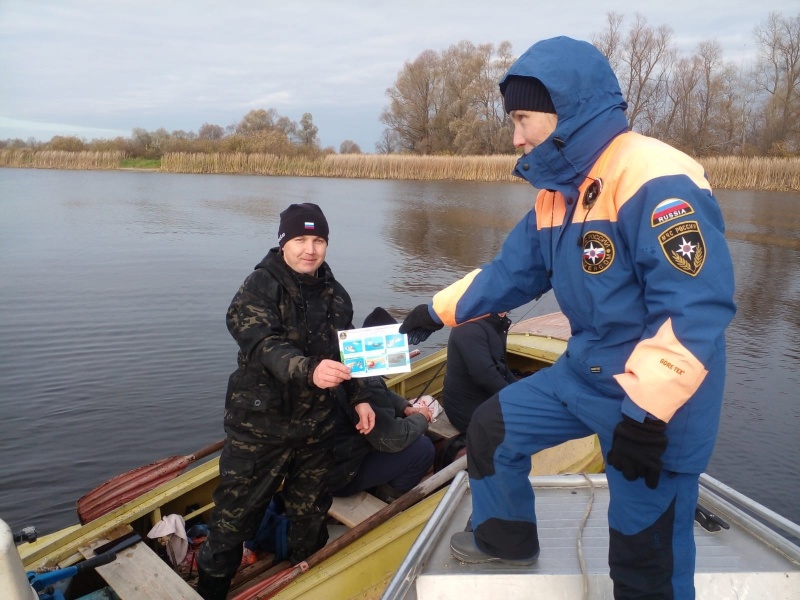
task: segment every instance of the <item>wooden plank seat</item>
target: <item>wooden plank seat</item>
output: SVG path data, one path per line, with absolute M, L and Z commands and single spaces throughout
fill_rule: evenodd
M 429 424 L 428 435 L 435 441 L 442 439 L 449 439 L 458 435 L 459 435 L 459 431 L 451 424 L 444 411 L 442 411 L 433 422 Z
M 144 598 L 151 600 L 201 600 L 199 595 L 163 560 L 142 540 L 132 546 L 118 552 L 116 560 L 108 564 L 96 568 L 97 573 L 108 583 L 121 600 L 140 600 Z M 126 525 L 109 532 L 107 537 L 95 540 L 87 547 L 80 548 L 81 554 L 88 559 L 94 557 L 94 549 L 133 530 Z
M 327 514 L 351 529 L 384 507 L 387 504 L 370 493 L 363 491 L 350 496 L 342 497 L 334 497 L 332 505 Z

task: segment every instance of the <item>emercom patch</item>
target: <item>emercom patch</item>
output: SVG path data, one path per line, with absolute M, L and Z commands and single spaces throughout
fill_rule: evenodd
M 661 246 L 669 262 L 677 269 L 692 276 L 696 276 L 700 271 L 705 261 L 706 255 L 706 248 L 697 221 L 688 221 L 676 224 L 660 234 L 658 238 Z
M 583 250 L 582 265 L 585 272 L 592 274 L 598 274 L 604 271 L 612 264 L 615 254 L 615 249 L 613 244 L 610 239 L 603 233 L 596 231 L 588 231 L 583 238 Z
M 693 208 L 684 200 L 676 198 L 672 198 L 660 202 L 655 208 L 651 216 L 651 227 L 657 227 L 677 218 L 683 217 L 694 213 Z

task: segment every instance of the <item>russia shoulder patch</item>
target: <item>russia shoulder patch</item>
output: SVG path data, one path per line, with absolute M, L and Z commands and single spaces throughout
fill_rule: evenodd
M 651 216 L 651 227 L 657 227 L 675 219 L 689 215 L 694 213 L 693 208 L 684 200 L 676 198 L 672 198 L 660 202 L 655 208 Z
M 677 223 L 658 235 L 659 242 L 669 263 L 679 270 L 692 276 L 696 276 L 700 271 L 706 259 L 706 247 L 698 224 L 695 220 Z

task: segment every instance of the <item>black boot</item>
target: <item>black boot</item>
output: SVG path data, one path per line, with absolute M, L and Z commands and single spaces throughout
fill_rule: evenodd
M 228 592 L 230 588 L 232 577 L 212 577 L 201 569 L 197 569 L 199 577 L 196 592 L 205 600 L 226 600 Z
M 387 483 L 372 488 L 371 492 L 374 496 L 388 504 L 394 501 L 405 493 L 398 490 Z
M 538 548 L 533 555 L 529 557 L 518 559 L 505 559 L 490 555 L 478 548 L 475 542 L 474 533 L 470 531 L 461 531 L 452 535 L 450 543 L 451 554 L 457 559 L 463 563 L 474 564 L 494 562 L 500 562 L 511 565 L 520 566 L 528 566 L 533 564 L 537 561 L 539 554 Z

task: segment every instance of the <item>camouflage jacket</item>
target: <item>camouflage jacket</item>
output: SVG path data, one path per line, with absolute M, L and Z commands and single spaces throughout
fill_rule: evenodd
M 322 390 L 312 383 L 314 368 L 324 359 L 339 360 L 337 330 L 352 328 L 353 307 L 348 293 L 335 279 L 327 263 L 323 263 L 316 276 L 297 273 L 287 266 L 277 248 L 273 248 L 246 279 L 228 307 L 226 320 L 229 331 L 239 346 L 238 367 L 230 376 L 226 399 L 226 425 L 249 432 L 256 440 L 276 436 L 282 440 L 318 440 L 333 432 L 335 404 L 333 390 Z M 369 399 L 362 380 L 354 379 L 342 384 L 353 405 Z

